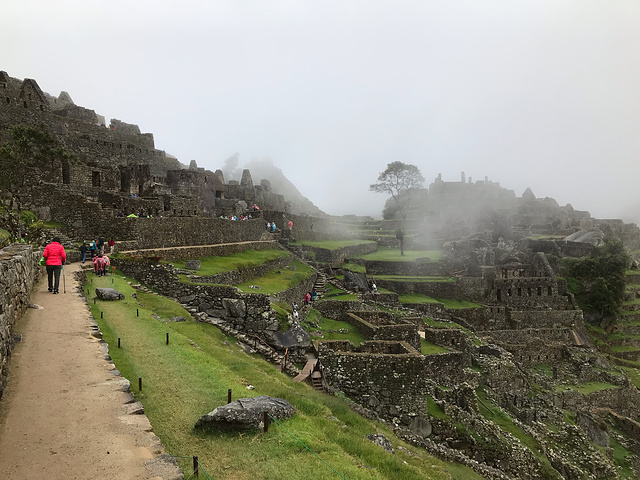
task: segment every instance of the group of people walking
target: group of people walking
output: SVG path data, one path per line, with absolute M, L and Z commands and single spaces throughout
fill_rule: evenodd
M 108 268 L 110 265 L 110 260 L 106 253 L 113 253 L 115 242 L 112 236 L 105 244 L 104 237 L 99 237 L 98 240 L 91 240 L 88 246 L 85 240 L 79 248 L 82 255 L 82 263 L 84 264 L 88 254 L 90 255 L 94 273 L 100 276 L 108 274 Z

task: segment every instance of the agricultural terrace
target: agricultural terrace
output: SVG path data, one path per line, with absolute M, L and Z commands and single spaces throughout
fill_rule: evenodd
M 404 255 L 401 255 L 400 249 L 387 247 L 379 247 L 377 251 L 368 254 L 356 256 L 351 258 L 357 258 L 365 260 L 386 261 L 399 261 L 410 262 L 422 259 L 427 258 L 434 262 L 442 260 L 443 254 L 442 249 L 432 250 L 404 250 Z
M 197 274 L 203 276 L 209 276 L 234 270 L 240 271 L 251 267 L 255 267 L 263 264 L 267 262 L 291 256 L 290 252 L 279 249 L 268 249 L 264 250 L 247 250 L 226 256 L 220 256 L 202 257 L 198 259 L 201 263 L 200 269 Z M 171 263 L 178 268 L 185 269 L 185 260 L 180 261 L 170 262 L 163 261 L 162 263 Z
M 201 478 L 225 478 L 269 480 L 273 478 L 331 480 L 342 478 L 357 480 L 481 479 L 467 467 L 438 461 L 424 450 L 404 443 L 383 425 L 363 418 L 352 411 L 346 399 L 317 392 L 305 383 L 295 382 L 259 356 L 246 354 L 232 337 L 225 336 L 218 328 L 206 323 L 196 323 L 180 305 L 166 298 L 133 289 L 127 281 L 137 283 L 132 279 L 116 276 L 99 277 L 89 276 L 85 291 L 90 300 L 95 299 L 95 287 L 114 287 L 125 295 L 125 300 L 116 302 L 90 301 L 89 305 L 110 347 L 110 354 L 117 368 L 132 384 L 132 393 L 142 404 L 155 432 L 161 439 L 168 453 L 176 456 L 186 476 L 191 478 L 191 456 L 198 455 Z M 267 432 L 259 430 L 239 434 L 194 430 L 194 425 L 201 416 L 226 403 L 229 389 L 233 399 L 265 395 L 286 399 L 298 410 L 293 418 L 272 424 Z M 376 433 L 384 434 L 395 447 L 395 454 L 388 453 L 364 437 Z M 184 323 L 167 322 L 169 318 L 178 315 L 188 318 Z M 144 389 L 138 390 L 138 379 L 142 379 Z M 338 325 L 326 324 L 329 331 Z
M 366 240 L 336 240 L 314 241 L 294 241 L 289 244 L 293 246 L 298 245 L 303 245 L 330 250 L 336 250 L 347 247 L 358 245 L 370 244 L 374 244 L 377 242 Z

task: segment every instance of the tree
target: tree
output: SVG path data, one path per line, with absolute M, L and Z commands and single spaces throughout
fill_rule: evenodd
M 0 199 L 3 203 L 0 207 L 0 221 L 9 232 L 11 241 L 18 241 L 21 237 L 24 230 L 28 225 L 32 216 L 26 215 L 23 211 L 25 207 L 24 197 L 27 192 L 27 187 L 43 177 L 43 173 L 52 172 L 58 162 L 75 160 L 74 156 L 65 150 L 54 136 L 47 132 L 44 127 L 36 127 L 25 125 L 15 125 L 10 130 L 10 140 L 0 145 L 0 168 L 2 172 L 0 176 Z
M 604 245 L 596 248 L 592 256 L 578 259 L 566 259 L 563 263 L 563 268 L 566 272 L 569 289 L 574 295 L 579 305 L 585 312 L 600 318 L 616 318 L 620 313 L 620 309 L 624 298 L 625 282 L 625 271 L 630 263 L 630 259 L 622 243 L 618 240 L 606 239 Z
M 396 236 L 400 242 L 401 255 L 404 255 L 405 224 L 408 212 L 411 205 L 412 194 L 418 189 L 422 188 L 425 181 L 419 169 L 414 165 L 408 164 L 398 161 L 396 161 L 388 164 L 386 169 L 378 177 L 378 183 L 370 184 L 370 190 L 379 193 L 385 193 L 390 195 L 397 208 L 397 213 L 400 217 L 401 225 L 396 234 Z

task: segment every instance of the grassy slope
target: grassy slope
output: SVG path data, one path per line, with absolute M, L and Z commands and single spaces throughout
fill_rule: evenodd
M 400 249 L 388 248 L 381 247 L 375 252 L 374 252 L 354 258 L 359 258 L 367 260 L 392 261 L 405 261 L 409 262 L 421 258 L 427 257 L 434 261 L 441 261 L 443 253 L 442 250 L 405 250 L 403 255 L 401 255 Z
M 199 258 L 201 265 L 200 270 L 193 272 L 198 275 L 205 276 L 214 275 L 233 270 L 242 270 L 251 267 L 258 266 L 268 261 L 283 257 L 288 257 L 292 253 L 279 249 L 269 249 L 265 250 L 248 250 L 227 256 L 212 256 Z M 185 260 L 173 262 L 162 262 L 165 263 L 173 263 L 176 267 L 185 269 Z
M 118 368 L 133 384 L 132 390 L 137 399 L 143 402 L 148 417 L 170 454 L 187 456 L 198 455 L 201 464 L 210 478 L 242 479 L 334 479 L 340 477 L 281 427 L 272 426 L 267 434 L 257 431 L 240 434 L 229 434 L 195 431 L 192 427 L 200 416 L 226 403 L 227 389 L 232 389 L 234 399 L 247 396 L 266 395 L 287 399 L 297 408 L 297 415 L 281 424 L 343 476 L 350 479 L 400 479 L 481 478 L 467 468 L 438 461 L 424 451 L 405 444 L 384 427 L 354 414 L 343 400 L 316 392 L 305 384 L 296 383 L 260 358 L 246 355 L 236 344 L 211 325 L 192 322 L 166 324 L 152 317 L 152 312 L 164 319 L 179 312 L 188 317 L 184 310 L 167 300 L 142 294 L 139 299 L 141 306 L 130 295 L 135 291 L 119 277 L 90 277 L 89 298 L 93 299 L 95 286 L 113 286 L 126 295 L 126 301 L 89 303 L 110 347 L 110 353 Z M 388 454 L 364 438 L 367 433 L 384 433 L 395 446 L 402 445 L 414 455 L 396 449 L 396 455 Z M 143 392 L 137 392 L 137 377 L 143 377 Z M 189 471 L 190 460 L 180 460 L 185 472 Z M 165 345 L 166 331 L 170 333 L 170 345 Z M 117 338 L 122 338 L 122 349 L 116 348 Z M 255 386 L 255 390 L 246 390 L 247 383 Z M 136 307 L 141 315 L 136 318 Z

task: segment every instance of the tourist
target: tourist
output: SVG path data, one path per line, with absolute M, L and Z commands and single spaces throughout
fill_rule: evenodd
M 96 245 L 97 247 L 98 254 L 104 254 L 104 239 L 101 235 L 101 237 L 99 237 Z
M 93 269 L 93 273 L 95 274 L 98 274 L 98 268 L 99 256 L 97 255 L 92 258 Z
M 103 257 L 103 275 L 107 275 L 110 265 L 110 261 L 109 257 L 105 254 Z
M 304 295 L 303 300 L 303 301 L 305 305 L 309 305 L 309 304 L 311 300 L 311 294 L 312 293 L 308 292 Z
M 88 250 L 88 248 L 85 241 L 84 240 L 82 244 L 79 248 L 80 251 L 82 255 L 82 264 L 84 264 L 86 259 L 86 255 Z
M 293 310 L 294 311 L 298 311 L 299 308 L 297 302 L 294 302 L 292 306 Z
M 317 300 L 318 296 L 318 294 L 316 290 L 314 289 L 311 294 L 311 301 L 314 302 Z
M 269 221 L 266 225 L 267 231 L 270 232 L 271 230 L 271 224 Z
M 97 248 L 95 240 L 91 240 L 89 246 L 89 251 L 91 255 L 92 259 L 96 254 L 96 250 Z
M 296 323 L 298 323 L 299 319 L 299 315 L 298 310 L 294 310 L 293 313 L 293 321 Z
M 293 224 L 292 220 L 289 220 L 288 225 L 288 229 L 291 230 L 292 230 Z
M 48 278 L 48 291 L 58 295 L 59 292 L 60 273 L 62 270 L 62 266 L 66 260 L 66 254 L 63 246 L 61 245 L 59 237 L 54 237 L 51 243 L 44 248 L 43 256 L 46 260 L 45 262 Z
M 113 254 L 114 250 L 115 240 L 112 238 L 114 237 L 110 237 L 108 241 L 109 253 L 112 254 Z
M 276 231 L 276 224 L 274 221 L 272 224 L 272 232 L 275 233 Z

